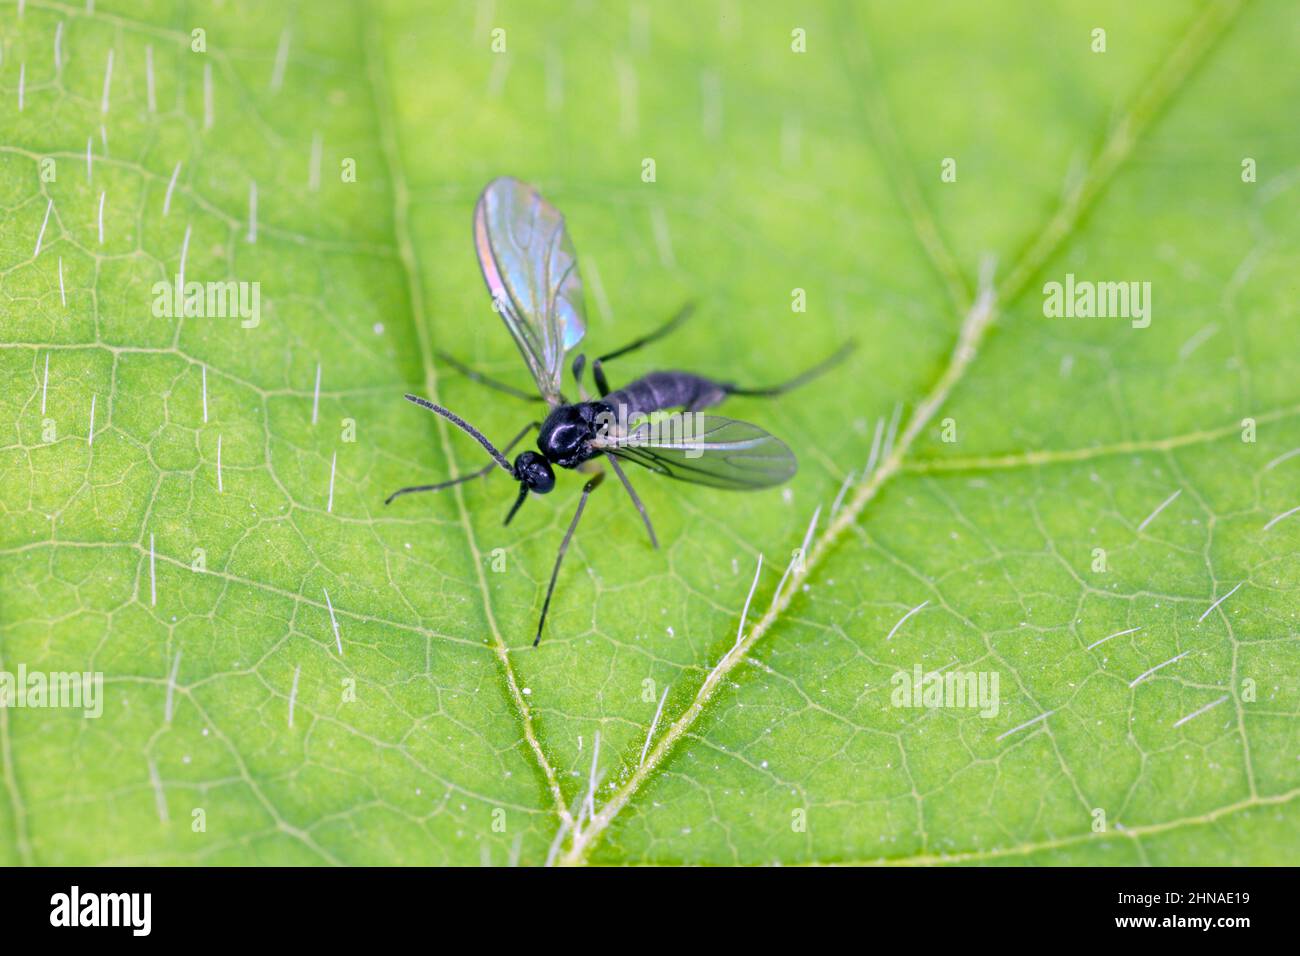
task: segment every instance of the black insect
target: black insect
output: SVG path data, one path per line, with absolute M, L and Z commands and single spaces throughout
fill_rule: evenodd
M 699 413 L 732 395 L 777 396 L 810 380 L 844 359 L 853 346 L 850 342 L 817 366 L 783 384 L 764 388 L 744 388 L 680 371 L 652 372 L 617 390 L 610 390 L 602 365 L 667 335 L 692 314 L 689 304 L 659 329 L 591 363 L 599 400 L 569 403 L 560 391 L 566 354 L 580 342 L 585 332 L 584 304 L 576 254 L 560 213 L 527 184 L 508 177 L 492 180 L 481 195 L 474 212 L 474 240 L 485 282 L 539 389 L 536 396 L 485 377 L 441 352 L 438 357 L 480 383 L 528 401 L 544 401 L 550 409 L 544 420 L 527 425 L 500 451 L 482 433 L 448 409 L 409 393 L 405 399 L 435 412 L 477 440 L 494 460 L 479 470 L 440 483 L 405 487 L 390 495 L 385 504 L 405 494 L 439 490 L 489 474 L 498 465 L 519 482 L 519 492 L 504 521 L 508 525 L 531 492 L 546 495 L 555 487 L 555 467 L 590 471 L 599 456 L 607 460 L 641 515 L 653 546 L 659 547 L 649 516 L 619 462 L 631 461 L 669 477 L 722 489 L 747 490 L 771 487 L 790 479 L 798 468 L 795 456 L 783 442 L 750 423 Z M 605 477 L 598 469 L 587 482 L 557 554 L 533 644 L 540 640 L 560 566 L 591 493 Z M 536 427 L 538 451 L 522 451 L 512 464 L 505 455 Z M 571 369 L 580 394 L 586 357 L 579 354 Z

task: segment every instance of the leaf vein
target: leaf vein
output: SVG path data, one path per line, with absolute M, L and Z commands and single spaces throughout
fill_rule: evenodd
M 409 191 L 399 157 L 397 138 L 391 105 L 383 101 L 386 76 L 383 65 L 378 16 L 367 18 L 366 57 L 379 125 L 380 149 L 386 160 L 394 198 L 394 231 L 400 259 L 406 276 L 413 324 L 417 333 L 427 393 L 436 401 L 438 397 L 438 376 L 432 358 L 432 337 L 424 304 L 418 264 L 409 226 Z M 532 716 L 509 658 L 509 650 L 494 617 L 484 566 L 460 486 L 451 489 L 474 566 L 495 654 L 528 747 L 545 779 L 561 824 L 572 826 L 571 814 L 564 801 L 556 773 L 542 748 L 533 726 Z M 435 423 L 446 461 L 452 462 L 454 458 L 446 423 L 440 416 Z
M 1011 270 L 996 292 L 990 287 L 982 290 L 962 321 L 956 345 L 940 377 L 918 405 L 897 444 L 818 539 L 789 586 L 743 640 L 734 645 L 708 675 L 684 713 L 673 722 L 646 759 L 592 819 L 561 859 L 564 865 L 580 865 L 614 819 L 692 727 L 715 692 L 752 647 L 772 628 L 819 564 L 889 480 L 903 470 L 903 461 L 912 445 L 966 373 L 996 315 L 995 303 L 1013 301 L 1051 254 L 1065 240 L 1120 167 L 1145 129 L 1218 40 L 1241 6 L 1241 0 L 1224 0 L 1207 7 L 1133 101 L 1133 105 L 1110 131 L 1093 165 Z M 928 254 L 937 247 L 922 239 Z

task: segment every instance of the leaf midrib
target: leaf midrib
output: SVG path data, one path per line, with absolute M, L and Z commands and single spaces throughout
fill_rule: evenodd
M 1110 131 L 1089 170 L 1023 252 L 995 294 L 979 297 L 965 317 L 950 361 L 909 420 L 897 445 L 813 545 L 801 571 L 793 575 L 786 589 L 745 638 L 732 647 L 710 673 L 684 713 L 670 725 L 646 759 L 595 816 L 560 861 L 565 865 L 585 865 L 592 849 L 616 817 L 692 727 L 717 688 L 754 645 L 776 623 L 820 563 L 884 485 L 901 470 L 909 448 L 966 373 L 996 315 L 998 303 L 1012 303 L 1047 260 L 1071 234 L 1102 193 L 1150 124 L 1221 38 L 1243 5 L 1245 0 L 1217 0 L 1204 9 Z M 960 304 L 962 287 L 950 281 L 952 258 L 935 230 L 918 190 L 903 188 L 900 196 L 921 245 L 942 277 L 954 301 Z M 869 110 L 872 123 L 887 120 L 888 108 Z M 892 170 L 897 181 L 904 184 L 911 175 L 909 167 Z M 897 163 L 892 152 L 881 156 L 886 165 Z M 896 141 L 892 129 L 880 141 Z

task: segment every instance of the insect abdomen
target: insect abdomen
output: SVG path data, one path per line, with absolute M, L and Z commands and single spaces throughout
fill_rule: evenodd
M 708 379 L 685 372 L 662 371 L 650 373 L 605 396 L 602 401 L 613 406 L 617 412 L 620 405 L 625 406 L 625 415 L 630 416 L 677 408 L 700 409 L 719 404 L 727 395 L 726 389 L 721 385 Z

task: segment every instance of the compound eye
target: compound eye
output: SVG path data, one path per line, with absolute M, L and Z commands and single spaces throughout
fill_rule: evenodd
M 538 463 L 536 467 L 532 469 L 530 476 L 530 485 L 533 491 L 539 494 L 549 493 L 555 487 L 555 479 L 554 474 L 547 463 L 543 461 Z
M 554 474 L 547 459 L 543 456 L 535 452 L 526 451 L 520 454 L 516 460 L 514 472 L 516 478 L 525 484 L 528 489 L 540 494 L 545 494 L 554 488 L 555 481 Z

